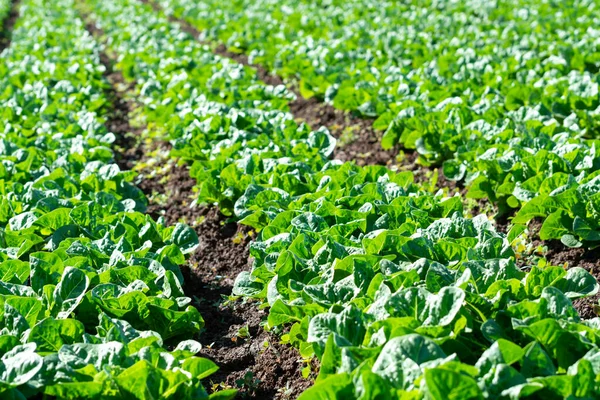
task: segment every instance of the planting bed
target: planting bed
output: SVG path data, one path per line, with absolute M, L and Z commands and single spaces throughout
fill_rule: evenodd
M 562 4 L 521 0 L 486 2 L 305 1 L 121 0 L 0 0 L 2 28 L 0 75 L 0 349 L 0 398 L 119 399 L 481 399 L 596 398 L 600 396 L 599 240 L 600 164 L 596 151 L 600 117 L 598 15 L 594 0 L 574 0 Z

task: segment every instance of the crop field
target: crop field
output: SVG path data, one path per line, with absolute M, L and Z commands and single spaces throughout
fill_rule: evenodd
M 0 399 L 82 399 L 143 400 L 215 399 L 342 400 L 600 399 L 600 1 L 589 0 L 0 0 Z

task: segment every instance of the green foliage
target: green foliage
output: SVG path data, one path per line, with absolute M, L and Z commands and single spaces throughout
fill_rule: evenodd
M 209 398 L 200 381 L 217 370 L 215 363 L 195 356 L 202 347 L 192 339 L 205 323 L 182 289 L 183 279 L 178 267 L 199 244 L 193 229 L 180 224 L 169 228 L 144 214 L 147 201 L 142 193 L 133 183 L 135 173 L 120 170 L 110 149 L 116 137 L 103 126 L 110 103 L 104 94 L 106 86 L 98 45 L 86 31 L 70 0 L 23 0 L 9 49 L 4 52 L 0 66 L 0 283 L 0 397 L 4 399 L 38 398 L 52 396 L 62 399 L 174 399 Z M 221 392 L 222 398 L 232 398 L 235 392 Z
M 214 203 L 260 233 L 250 247 L 254 267 L 237 277 L 233 294 L 260 301 L 269 311 L 266 328 L 290 328 L 283 339 L 298 348 L 303 357 L 318 356 L 321 367 L 317 382 L 301 398 L 419 399 L 544 398 L 593 398 L 599 396 L 597 357 L 600 341 L 599 319 L 580 320 L 571 300 L 598 293 L 598 283 L 587 271 L 577 268 L 567 271 L 543 262 L 522 269 L 514 263 L 514 253 L 504 235 L 497 232 L 485 215 L 465 218 L 460 198 L 424 192 L 412 183 L 412 173 L 399 173 L 377 166 L 364 167 L 328 160 L 335 142 L 327 132 L 296 123 L 286 109 L 291 95 L 282 87 L 271 87 L 256 80 L 255 72 L 214 55 L 146 5 L 133 1 L 89 1 L 95 17 L 108 39 L 112 51 L 122 54 L 118 66 L 137 87 L 144 117 L 172 139 L 175 155 L 192 163 L 191 173 L 198 181 L 198 202 Z M 585 146 L 595 146 L 569 134 L 572 124 L 546 124 L 529 109 L 540 93 L 527 85 L 509 86 L 492 73 L 468 93 L 467 79 L 452 78 L 478 71 L 468 50 L 457 60 L 441 52 L 463 50 L 478 32 L 470 32 L 460 42 L 439 41 L 441 75 L 423 59 L 423 43 L 405 51 L 416 59 L 403 67 L 416 71 L 410 84 L 381 75 L 389 89 L 401 95 L 399 101 L 385 100 L 390 113 L 369 102 L 382 86 L 365 84 L 360 91 L 348 83 L 328 84 L 328 76 L 300 82 L 303 94 L 330 93 L 328 99 L 340 107 L 384 115 L 377 124 L 390 127 L 384 141 L 417 148 L 428 163 L 451 159 L 444 171 L 454 179 L 470 179 L 472 198 L 510 194 L 506 205 L 525 203 L 524 212 L 534 216 L 545 212 L 535 207 L 536 191 L 561 198 L 556 210 L 581 200 L 571 190 L 572 178 L 559 174 L 572 168 L 561 161 L 563 156 L 588 168 Z M 517 165 L 527 173 L 557 175 L 517 185 L 500 188 L 486 175 L 472 176 L 469 164 L 451 158 L 468 147 L 469 140 L 495 143 L 494 134 L 509 144 L 530 141 L 537 151 L 523 150 L 501 158 L 493 179 Z M 474 26 L 459 8 L 455 21 L 435 12 L 431 20 L 449 23 L 442 29 L 421 29 L 424 41 L 433 30 L 448 37 L 448 30 Z M 594 230 L 577 206 L 546 220 L 560 225 L 577 211 L 577 230 L 592 240 Z M 473 121 L 474 115 L 485 114 L 488 102 L 491 121 L 500 110 L 511 118 L 505 125 Z M 327 9 L 354 6 L 354 1 L 327 7 L 321 2 L 301 2 L 313 4 L 329 18 Z M 129 297 L 106 305 L 116 312 L 126 314 Z M 469 3 L 474 19 L 497 11 Z M 563 140 L 560 151 L 542 148 L 546 137 Z M 474 162 L 485 162 L 497 154 L 490 150 L 489 158 L 473 152 Z M 370 12 L 394 10 L 384 4 L 366 9 Z M 264 9 L 282 16 L 285 6 Z M 366 18 L 366 30 L 382 21 Z M 364 79 L 370 79 L 362 64 L 356 64 Z M 471 110 L 482 95 L 483 109 Z M 463 2 L 453 2 L 446 7 L 462 7 Z M 564 239 L 577 246 L 577 236 Z M 413 20 L 431 21 L 415 13 Z M 412 6 L 393 3 L 400 10 Z M 311 18 L 289 18 L 309 23 Z M 249 36 L 263 31 L 244 30 Z M 395 30 L 411 25 L 393 24 Z M 331 25 L 346 24 L 331 18 Z M 589 74 L 583 69 L 572 76 Z M 528 219 L 520 215 L 517 224 Z
M 517 208 L 515 223 L 524 224 L 534 217 L 546 218 L 542 232 L 543 239 L 559 239 L 569 247 L 596 246 L 600 241 L 598 218 L 599 187 L 595 182 L 600 166 L 597 135 L 600 126 L 598 76 L 600 54 L 593 35 L 598 4 L 585 0 L 569 1 L 565 4 L 527 0 L 433 2 L 362 1 L 246 0 L 223 1 L 158 0 L 167 13 L 184 19 L 202 31 L 205 36 L 234 50 L 248 53 L 251 61 L 299 83 L 300 93 L 306 97 L 318 97 L 341 109 L 377 118 L 374 127 L 385 130 L 381 145 L 388 149 L 397 144 L 417 151 L 424 165 L 442 165 L 445 178 L 463 182 L 469 189 L 467 197 L 478 199 L 486 198 L 497 204 L 502 214 Z

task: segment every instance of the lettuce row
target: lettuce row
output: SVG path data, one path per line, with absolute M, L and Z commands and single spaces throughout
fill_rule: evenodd
M 469 189 L 467 196 L 475 199 L 486 198 L 497 204 L 502 214 L 516 210 L 516 230 L 535 217 L 545 218 L 541 239 L 560 239 L 567 246 L 595 246 L 600 240 L 597 211 L 599 191 L 595 182 L 600 165 L 596 153 L 600 111 L 598 80 L 600 54 L 596 41 L 597 4 L 588 0 L 576 0 L 560 5 L 545 1 L 516 0 L 497 2 L 426 2 L 400 4 L 396 2 L 344 1 L 308 2 L 300 0 L 222 1 L 158 0 L 167 13 L 186 20 L 203 32 L 203 36 L 226 44 L 229 48 L 247 52 L 251 60 L 293 80 L 298 78 L 300 92 L 305 96 L 318 96 L 339 108 L 379 117 L 374 126 L 386 130 L 381 144 L 387 149 L 400 142 L 405 148 L 416 149 L 423 164 L 443 164 L 444 175 L 451 180 L 463 181 Z
M 300 399 L 375 398 L 475 399 L 480 398 L 594 398 L 600 395 L 600 386 L 594 383 L 600 373 L 596 365 L 600 347 L 600 319 L 580 320 L 571 300 L 598 293 L 598 282 L 586 271 L 577 267 L 565 270 L 542 261 L 526 271 L 515 265 L 513 252 L 505 236 L 497 232 L 484 215 L 469 219 L 462 216 L 462 206 L 459 197 L 445 198 L 415 191 L 409 180 L 378 167 L 368 167 L 361 173 L 347 171 L 321 172 L 321 186 L 313 193 L 297 196 L 292 201 L 268 203 L 273 219 L 261 218 L 264 212 L 258 204 L 240 205 L 242 220 L 261 231 L 250 249 L 254 262 L 252 271 L 239 274 L 234 287 L 234 295 L 261 300 L 270 309 L 266 328 L 277 329 L 292 325 L 284 339 L 298 348 L 305 357 L 317 356 L 322 363 L 316 385 L 305 393 Z
M 270 104 L 260 100 L 242 102 L 247 90 L 263 87 L 265 94 L 277 90 L 259 83 L 246 68 L 232 75 L 230 63 L 211 54 L 145 5 L 134 1 L 116 2 L 91 1 L 93 16 L 107 37 L 111 49 L 121 60 L 117 65 L 136 79 L 142 115 L 163 132 L 170 134 L 175 146 L 174 155 L 194 162 L 191 173 L 199 179 L 199 201 L 216 203 L 261 233 L 251 247 L 254 267 L 237 278 L 233 294 L 260 300 L 269 308 L 268 327 L 274 329 L 292 326 L 284 338 L 308 357 L 315 355 L 321 360 L 321 371 L 316 386 L 305 393 L 303 398 L 524 398 L 528 396 L 591 397 L 598 395 L 596 362 L 599 320 L 580 321 L 570 299 L 596 294 L 599 284 L 586 270 L 575 268 L 568 270 L 541 262 L 525 271 L 515 265 L 513 252 L 505 236 L 497 232 L 485 217 L 464 218 L 460 197 L 447 198 L 423 192 L 412 183 L 412 173 L 397 173 L 378 166 L 361 167 L 325 160 L 333 144 L 324 131 L 311 132 L 306 126 L 297 126 L 285 112 L 285 103 Z M 186 62 L 188 55 L 207 64 Z M 173 113 L 169 119 L 162 116 L 168 110 Z M 223 86 L 235 89 L 224 93 Z
M 600 227 L 597 222 L 598 214 L 600 159 L 596 153 L 597 139 L 589 139 L 597 129 L 599 103 L 597 85 L 588 73 L 582 78 L 571 73 L 568 77 L 552 78 L 553 82 L 538 91 L 552 94 L 538 102 L 507 112 L 494 94 L 482 110 L 459 102 L 450 104 L 439 110 L 418 110 L 412 107 L 402 111 L 387 132 L 393 131 L 408 147 L 416 147 L 423 155 L 443 160 L 443 174 L 450 180 L 463 181 L 468 189 L 467 197 L 478 199 L 487 198 L 498 205 L 501 213 L 514 212 L 513 224 L 520 230 L 532 219 L 538 217 L 544 219 L 540 237 L 544 239 L 561 239 L 564 244 L 572 247 L 593 246 L 600 240 Z M 586 105 L 575 99 L 569 99 L 568 86 L 586 83 L 595 87 L 595 95 L 590 96 Z M 571 102 L 574 110 L 560 118 L 550 112 L 561 101 Z
M 133 182 L 135 173 L 119 170 L 110 147 L 116 138 L 103 125 L 110 105 L 104 94 L 106 87 L 98 47 L 75 12 L 73 0 L 23 0 L 10 47 L 4 52 L 0 66 L 0 320 L 0 397 L 8 399 L 36 398 L 45 395 L 66 399 L 85 398 L 140 399 L 159 398 L 209 398 L 200 381 L 218 369 L 211 361 L 193 356 L 200 350 L 200 343 L 190 339 L 200 331 L 204 322 L 182 290 L 183 279 L 178 266 L 199 243 L 193 229 L 181 224 L 168 227 L 144 214 L 146 199 Z M 233 392 L 221 392 L 225 398 L 233 396 Z

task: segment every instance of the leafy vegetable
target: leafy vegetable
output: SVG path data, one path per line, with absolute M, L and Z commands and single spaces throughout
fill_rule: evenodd
M 198 181 L 199 202 L 216 204 L 259 233 L 250 248 L 254 266 L 237 277 L 233 294 L 258 300 L 269 309 L 267 329 L 290 328 L 283 340 L 297 347 L 304 357 L 318 356 L 322 366 L 316 384 L 302 395 L 301 399 L 367 398 L 458 398 L 597 397 L 600 393 L 594 364 L 599 342 L 599 320 L 581 320 L 570 300 L 598 293 L 598 283 L 585 269 L 567 270 L 542 262 L 520 269 L 506 237 L 497 231 L 484 214 L 470 219 L 463 215 L 461 198 L 428 193 L 413 184 L 412 175 L 375 166 L 361 167 L 328 159 L 335 143 L 326 131 L 298 124 L 286 110 L 291 95 L 282 87 L 274 88 L 258 82 L 253 71 L 216 56 L 146 5 L 138 2 L 90 0 L 86 3 L 120 61 L 118 66 L 138 89 L 142 115 L 159 131 L 172 138 L 174 155 L 192 163 L 191 173 Z M 459 63 L 450 56 L 443 77 L 423 63 L 409 67 L 437 79 L 423 84 L 423 97 L 440 113 L 432 112 L 427 101 L 409 111 L 407 103 L 389 107 L 405 117 L 438 118 L 448 124 L 446 112 L 458 121 L 463 95 L 448 97 L 435 90 L 458 90 L 465 84 L 447 85 L 456 74 L 469 72 L 469 51 Z M 129 315 L 128 303 L 142 304 L 135 295 L 106 288 L 112 299 L 101 307 L 119 315 Z M 506 88 L 506 101 L 498 105 L 516 113 L 535 99 L 537 93 Z M 453 152 L 432 153 L 417 129 L 413 143 L 431 161 L 451 158 Z M 431 126 L 414 119 L 415 126 L 440 140 L 469 138 L 470 133 L 441 135 Z M 449 163 L 445 172 L 460 180 L 470 172 L 462 163 Z M 530 129 L 560 135 L 565 125 L 555 129 L 535 120 Z M 357 104 L 362 98 L 340 84 L 336 91 Z M 470 3 L 469 12 L 494 15 L 494 9 Z M 529 189 L 547 190 L 533 180 L 519 195 L 525 199 Z M 473 189 L 478 196 L 494 186 L 483 181 Z M 496 95 L 482 85 L 472 97 Z M 559 164 L 558 158 L 541 151 L 531 153 Z M 492 73 L 484 82 L 505 87 Z M 533 166 L 544 172 L 544 161 L 527 160 Z M 459 39 L 449 47 L 457 51 L 466 48 Z M 466 21 L 450 28 L 459 30 L 472 25 Z M 455 22 L 435 14 L 433 21 Z M 95 298 L 103 302 L 105 292 L 98 290 Z M 392 81 L 391 89 L 400 92 L 400 83 Z M 553 184 L 569 184 L 558 175 Z M 476 30 L 463 39 L 471 41 Z M 463 7 L 459 1 L 447 7 Z M 582 232 L 588 229 L 578 220 Z
M 209 398 L 200 381 L 218 369 L 212 362 L 195 356 L 202 346 L 192 339 L 205 323 L 182 291 L 182 277 L 178 267 L 198 244 L 195 232 L 181 223 L 171 228 L 155 221 L 144 213 L 147 200 L 133 182 L 136 173 L 119 170 L 110 147 L 116 138 L 104 126 L 110 104 L 104 93 L 107 84 L 99 57 L 99 46 L 87 32 L 71 0 L 23 0 L 9 49 L 4 52 L 0 66 L 0 268 L 0 397 L 8 399 L 36 398 L 48 395 L 63 399 L 85 399 Z M 223 398 L 232 398 L 236 392 L 224 391 L 218 394 Z
M 263 65 L 287 79 L 299 82 L 300 93 L 307 98 L 315 96 L 338 108 L 377 118 L 374 127 L 385 130 L 381 146 L 391 148 L 397 143 L 420 154 L 420 163 L 427 165 L 442 165 L 445 178 L 464 182 L 469 189 L 467 196 L 475 199 L 486 198 L 497 204 L 502 214 L 517 208 L 516 224 L 524 224 L 536 217 L 546 218 L 541 234 L 542 239 L 559 239 L 569 247 L 596 246 L 600 239 L 597 175 L 600 165 L 597 155 L 600 99 L 597 80 L 600 54 L 594 38 L 597 4 L 586 0 L 569 1 L 567 5 L 526 0 L 491 2 L 456 1 L 452 2 L 425 1 L 409 2 L 360 0 L 356 1 L 250 0 L 218 1 L 158 0 L 166 13 L 183 19 L 202 31 L 203 37 L 226 45 L 230 50 L 247 52 L 251 62 Z

